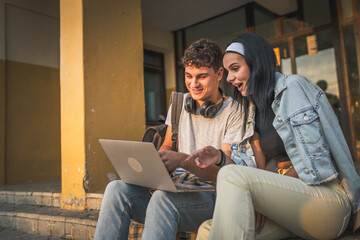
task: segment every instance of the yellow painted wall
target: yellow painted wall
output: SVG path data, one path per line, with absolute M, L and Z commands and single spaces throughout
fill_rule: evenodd
M 5 17 L 4 15 L 5 11 L 5 7 L 4 3 L 0 0 L 0 56 L 0 184 L 4 184 L 5 182 Z
M 61 206 L 64 208 L 70 208 L 85 209 L 85 192 L 82 185 L 83 178 L 85 174 L 85 135 L 84 92 L 83 50 L 83 9 L 81 0 L 62 0 L 60 3 L 60 56 L 61 62 L 60 66 L 61 100 L 61 165 L 62 187 L 62 195 Z
M 61 34 L 61 68 L 61 129 L 62 163 L 62 207 L 82 209 L 86 206 L 85 192 L 92 192 L 103 191 L 116 172 L 99 144 L 98 139 L 105 138 L 131 140 L 140 140 L 145 128 L 145 112 L 143 74 L 143 52 L 142 41 L 140 0 L 109 0 L 105 1 L 95 0 L 61 0 L 60 4 Z
M 88 174 L 89 192 L 95 192 L 104 189 L 107 183 L 117 174 L 97 141 L 100 138 L 131 140 L 140 140 L 145 129 L 145 113 L 143 67 L 142 25 L 140 0 L 109 0 L 105 1 L 93 0 L 84 2 L 84 51 L 85 93 L 85 138 L 86 166 Z
M 0 58 L 0 184 L 4 184 L 5 182 L 5 62 L 4 60 Z
M 60 104 L 59 69 L 17 62 L 7 61 L 6 64 L 6 129 L 6 163 L 5 167 L 6 173 L 6 183 L 13 183 L 56 179 L 60 179 Z
M 0 183 L 12 183 L 47 180 L 60 179 L 60 98 L 59 75 L 59 0 L 0 0 L 0 140 Z

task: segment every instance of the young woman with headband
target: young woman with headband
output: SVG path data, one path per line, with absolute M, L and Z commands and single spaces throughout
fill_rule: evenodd
M 203 223 L 199 230 L 197 239 L 281 239 L 296 235 L 304 239 L 334 239 L 341 235 L 351 220 L 354 231 L 360 226 L 360 179 L 355 169 L 353 161 L 338 121 L 324 93 L 316 84 L 299 75 L 286 75 L 276 72 L 276 58 L 270 44 L 260 36 L 250 33 L 245 33 L 233 41 L 226 49 L 223 59 L 223 65 L 228 72 L 227 81 L 234 86 L 234 97 L 243 109 L 243 124 L 231 147 L 231 159 L 236 165 L 225 165 L 220 171 L 217 178 L 217 196 L 213 219 Z M 260 135 L 260 145 L 267 162 L 277 162 L 278 173 L 258 169 L 250 142 L 255 132 Z M 188 161 L 195 161 L 200 167 L 206 167 L 221 161 L 221 155 L 217 149 L 206 147 L 189 156 Z

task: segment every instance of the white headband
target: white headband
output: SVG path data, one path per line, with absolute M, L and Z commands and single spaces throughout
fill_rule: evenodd
M 244 56 L 245 54 L 244 48 L 243 44 L 242 44 L 238 42 L 234 42 L 230 44 L 225 51 L 225 53 L 230 52 L 234 52 L 240 54 Z

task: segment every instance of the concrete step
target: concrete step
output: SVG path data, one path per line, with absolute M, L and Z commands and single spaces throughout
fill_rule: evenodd
M 60 207 L 61 201 L 61 193 L 45 192 L 39 192 L 17 191 L 0 191 L 0 203 L 6 203 L 19 205 L 23 204 L 30 205 L 44 206 L 55 207 Z M 103 194 L 93 193 L 87 193 L 86 196 L 87 205 L 87 209 L 92 210 L 100 210 L 101 202 Z
M 99 211 L 93 210 L 79 211 L 69 210 L 65 210 L 55 207 L 31 205 L 4 203 L 4 202 L 0 204 L 0 228 L 10 229 L 14 229 L 25 232 L 35 234 L 39 234 L 46 237 L 54 237 L 70 239 L 84 240 L 93 239 L 94 235 Z
M 54 181 L 33 182 L 17 184 L 12 184 L 0 185 L 0 203 L 21 204 L 32 205 L 45 206 L 56 207 L 60 207 L 61 203 L 61 184 L 60 180 L 52 180 Z M 96 210 L 100 209 L 101 202 L 103 195 L 102 193 L 87 193 L 86 198 L 87 209 Z
M 16 230 L 12 229 L 0 228 L 0 239 L 3 240 L 65 240 L 65 238 L 52 237 L 44 236 L 38 234 L 34 234 Z

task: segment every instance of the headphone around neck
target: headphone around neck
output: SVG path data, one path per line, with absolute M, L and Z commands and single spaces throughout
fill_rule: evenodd
M 203 103 L 199 110 L 200 111 L 200 115 L 204 117 L 205 118 L 214 118 L 215 116 L 221 108 L 223 104 L 224 100 L 224 97 L 222 96 L 220 103 L 216 104 L 211 101 L 207 101 Z M 193 99 L 190 94 L 189 94 L 187 98 L 185 100 L 185 111 L 191 114 L 196 114 L 196 101 L 194 100 Z M 219 88 L 219 92 L 223 95 L 223 93 L 222 89 Z

